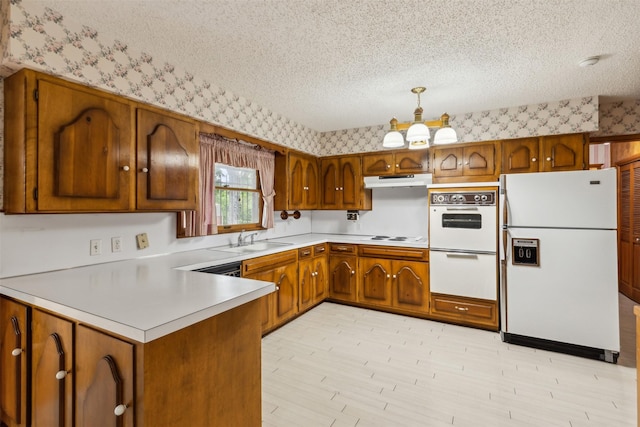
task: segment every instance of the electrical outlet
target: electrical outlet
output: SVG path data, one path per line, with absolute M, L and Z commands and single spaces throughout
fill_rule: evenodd
M 90 240 L 90 255 L 92 256 L 101 255 L 102 246 L 102 242 L 101 239 L 94 239 Z
M 111 240 L 111 251 L 114 252 L 121 252 L 122 250 L 122 238 L 120 237 L 112 237 Z
M 137 235 L 136 236 L 137 245 L 138 249 L 144 249 L 148 247 L 149 245 L 148 238 L 146 233 L 141 233 Z

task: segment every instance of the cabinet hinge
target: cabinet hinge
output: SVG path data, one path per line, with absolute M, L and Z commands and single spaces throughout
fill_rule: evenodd
M 38 200 L 38 190 L 39 189 L 35 188 L 33 190 L 33 198 L 34 200 Z
M 36 100 L 36 103 L 39 99 L 39 91 L 38 89 L 34 89 L 33 92 L 33 98 L 35 102 Z

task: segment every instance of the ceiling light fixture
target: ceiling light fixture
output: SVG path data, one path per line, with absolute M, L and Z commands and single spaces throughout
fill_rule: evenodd
M 439 128 L 434 137 L 433 144 L 446 144 L 458 142 L 456 131 L 449 126 L 449 115 L 445 113 L 442 115 L 440 120 L 430 121 L 423 121 L 422 116 L 423 110 L 420 103 L 420 95 L 427 89 L 424 87 L 415 87 L 410 91 L 418 96 L 418 103 L 417 107 L 414 111 L 414 122 L 399 123 L 395 116 L 390 122 L 390 131 L 384 136 L 383 145 L 384 148 L 398 148 L 404 146 L 404 139 L 400 131 L 407 129 L 406 139 L 409 144 L 409 149 L 425 149 L 429 147 L 430 133 L 429 128 Z

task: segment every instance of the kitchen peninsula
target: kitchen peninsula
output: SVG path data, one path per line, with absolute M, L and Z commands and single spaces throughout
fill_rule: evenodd
M 1 369 L 2 421 L 9 426 L 58 424 L 58 420 L 66 420 L 62 425 L 100 425 L 121 418 L 123 426 L 228 425 L 259 425 L 261 418 L 261 339 L 259 298 L 274 291 L 273 283 L 193 272 L 173 268 L 203 262 L 215 263 L 217 258 L 230 255 L 204 250 L 97 265 L 0 280 Z

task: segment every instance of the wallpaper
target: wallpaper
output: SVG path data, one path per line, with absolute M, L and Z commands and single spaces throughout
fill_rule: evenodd
M 591 134 L 593 136 L 606 136 L 632 134 L 640 134 L 640 100 L 629 100 L 624 101 L 601 104 L 599 119 L 600 125 L 598 131 Z
M 10 4 L 9 0 L 0 0 L 0 64 L 7 53 L 9 41 L 9 25 L 10 15 L 9 17 Z

